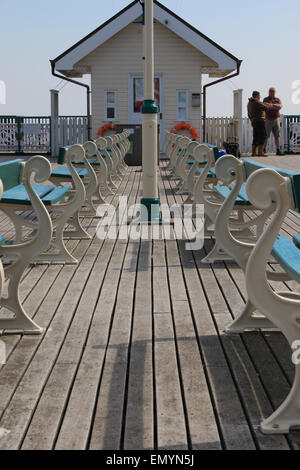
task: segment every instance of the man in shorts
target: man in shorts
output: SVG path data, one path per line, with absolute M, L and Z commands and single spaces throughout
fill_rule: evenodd
M 273 109 L 273 105 L 271 104 L 261 102 L 260 98 L 260 94 L 258 91 L 254 91 L 251 98 L 249 99 L 248 108 L 248 115 L 251 121 L 253 129 L 253 135 L 252 156 L 266 156 L 263 151 L 267 135 L 266 132 L 265 122 L 266 120 L 266 110 Z M 258 154 L 256 154 L 257 148 L 258 150 Z
M 277 151 L 277 155 L 284 155 L 280 149 L 280 111 L 282 107 L 282 104 L 280 99 L 276 97 L 276 91 L 274 87 L 269 88 L 269 97 L 264 98 L 263 102 L 269 104 L 273 104 L 273 109 L 266 110 L 266 130 L 267 136 L 265 144 L 265 149 L 267 146 L 268 140 L 273 132 Z

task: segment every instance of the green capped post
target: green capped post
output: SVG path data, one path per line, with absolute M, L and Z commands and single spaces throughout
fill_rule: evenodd
M 144 103 L 142 107 L 142 120 L 143 128 L 142 133 L 143 143 L 142 147 L 143 157 L 143 197 L 141 201 L 142 208 L 140 218 L 142 222 L 161 222 L 160 207 L 160 200 L 158 196 L 157 168 L 158 154 L 158 139 L 157 134 L 159 109 L 154 97 L 154 13 L 153 0 L 144 0 L 144 17 L 145 21 L 144 30 Z

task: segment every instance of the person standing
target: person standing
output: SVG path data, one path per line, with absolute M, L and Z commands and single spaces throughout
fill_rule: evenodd
M 266 156 L 263 151 L 265 142 L 267 136 L 265 123 L 266 121 L 266 111 L 272 109 L 274 105 L 270 104 L 261 102 L 261 97 L 259 91 L 253 91 L 252 96 L 249 100 L 248 107 L 248 115 L 251 121 L 253 129 L 253 135 L 252 156 Z M 258 148 L 258 154 L 255 153 Z
M 280 111 L 282 108 L 282 103 L 280 99 L 276 95 L 276 91 L 274 87 L 269 88 L 269 93 L 268 97 L 264 98 L 263 102 L 268 104 L 272 104 L 274 108 L 266 110 L 266 131 L 267 135 L 265 143 L 265 149 L 267 146 L 268 140 L 273 132 L 277 151 L 277 155 L 285 155 L 280 149 Z

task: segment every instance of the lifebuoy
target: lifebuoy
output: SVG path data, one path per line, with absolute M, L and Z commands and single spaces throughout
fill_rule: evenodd
M 112 130 L 116 131 L 117 127 L 117 125 L 116 124 L 112 125 L 112 123 L 108 123 L 104 125 L 98 130 L 97 136 L 103 136 L 107 131 Z
M 190 132 L 192 139 L 198 141 L 198 135 L 197 130 L 188 123 L 179 123 L 175 125 L 174 126 L 170 132 L 175 134 L 179 131 L 182 130 L 186 130 Z

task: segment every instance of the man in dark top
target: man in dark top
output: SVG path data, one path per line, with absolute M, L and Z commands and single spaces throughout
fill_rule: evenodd
M 269 140 L 271 133 L 273 133 L 277 150 L 277 155 L 283 155 L 280 149 L 280 111 L 282 107 L 282 104 L 280 99 L 276 97 L 276 91 L 273 87 L 269 89 L 269 97 L 264 98 L 263 102 L 269 104 L 273 104 L 273 109 L 266 110 L 266 130 L 267 136 L 265 144 L 265 149 Z
M 251 121 L 253 128 L 253 137 L 252 156 L 262 156 L 266 156 L 263 151 L 267 135 L 266 130 L 265 124 L 266 118 L 266 111 L 273 109 L 273 104 L 264 103 L 260 101 L 260 94 L 258 91 L 254 91 L 251 98 L 249 99 L 248 108 L 248 115 Z M 256 151 L 258 148 L 258 154 L 256 155 Z

